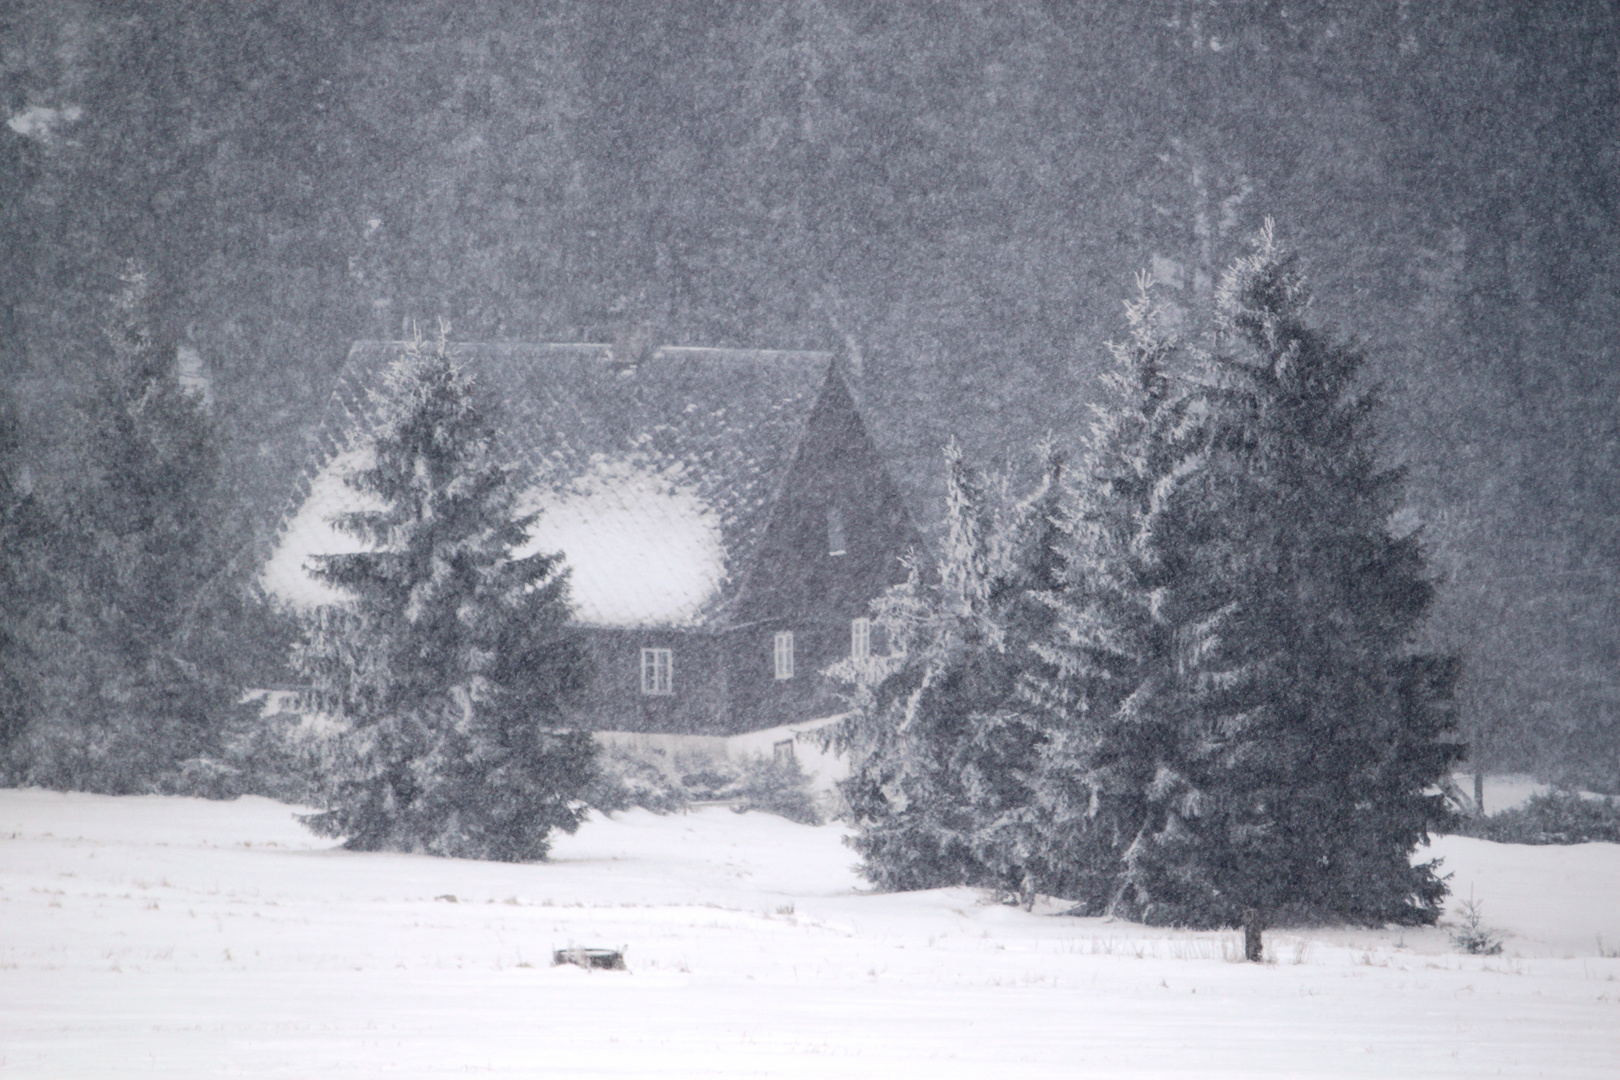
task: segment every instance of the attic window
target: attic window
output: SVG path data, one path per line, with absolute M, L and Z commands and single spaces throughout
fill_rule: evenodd
M 827 508 L 826 515 L 828 551 L 830 556 L 841 556 L 846 554 L 844 523 L 840 508 L 835 506 Z
M 641 683 L 642 693 L 648 695 L 672 695 L 672 654 L 670 649 L 644 648 L 641 651 Z
M 851 621 L 851 637 L 850 654 L 852 659 L 858 660 L 867 658 L 870 654 L 870 619 L 862 617 Z
M 774 664 L 775 678 L 779 680 L 791 679 L 794 674 L 794 647 L 793 634 L 790 630 L 775 633 L 774 644 Z

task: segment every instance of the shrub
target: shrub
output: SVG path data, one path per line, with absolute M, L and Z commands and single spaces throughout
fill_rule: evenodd
M 1526 804 L 1483 818 L 1463 821 L 1459 834 L 1498 842 L 1537 845 L 1600 842 L 1620 843 L 1620 801 L 1613 797 L 1596 799 L 1565 791 L 1555 791 L 1533 796 Z
M 822 816 L 815 797 L 809 786 L 808 778 L 794 758 L 781 762 L 760 755 L 743 759 L 741 766 L 741 775 L 732 788 L 733 809 L 740 813 L 755 810 L 771 813 L 802 824 L 817 825 L 822 824 Z
M 600 754 L 600 775 L 587 797 L 587 803 L 605 814 L 638 807 L 662 814 L 685 810 L 690 801 L 687 789 L 671 771 L 665 753 L 657 749 L 608 745 Z
M 665 814 L 687 809 L 692 803 L 727 802 L 739 813 L 757 809 L 805 824 L 820 824 L 823 818 L 808 779 L 795 760 L 783 763 L 757 755 L 734 758 L 724 753 L 700 749 L 683 750 L 672 755 L 654 746 L 612 745 L 602 753 L 602 774 L 588 801 L 595 808 L 608 813 L 638 807 Z

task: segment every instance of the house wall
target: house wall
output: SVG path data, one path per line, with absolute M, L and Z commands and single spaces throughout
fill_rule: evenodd
M 583 700 L 570 712 L 568 721 L 591 730 L 714 736 L 730 736 L 831 714 L 844 707 L 837 687 L 820 672 L 849 653 L 849 625 L 777 620 L 733 630 L 587 628 L 584 633 L 595 676 Z M 641 649 L 668 648 L 674 662 L 671 694 L 642 693 Z M 783 628 L 794 632 L 795 675 L 789 680 L 775 678 L 774 634 Z
M 751 732 L 842 711 L 846 704 L 838 686 L 821 673 L 849 653 L 850 624 L 835 618 L 818 620 L 798 619 L 766 620 L 725 634 L 731 693 L 728 734 Z M 775 633 L 786 629 L 794 634 L 795 672 L 791 679 L 777 679 L 775 673 Z
M 833 374 L 816 402 L 751 564 L 743 572 L 737 594 L 710 626 L 691 629 L 592 628 L 586 634 L 596 669 L 595 681 L 574 720 L 596 731 L 733 736 L 838 713 L 847 705 L 840 688 L 821 672 L 850 653 L 851 621 L 869 615 L 870 601 L 907 576 L 903 555 L 922 550 L 921 541 L 840 377 Z M 673 656 L 673 693 L 665 696 L 642 693 L 640 649 L 669 647 Z M 794 633 L 795 673 L 790 679 L 775 678 L 775 634 L 785 629 Z
M 585 643 L 595 672 L 583 700 L 570 713 L 569 721 L 592 730 L 681 733 L 711 735 L 729 734 L 728 669 L 723 645 L 711 631 L 682 628 L 591 628 L 584 628 Z M 666 695 L 642 693 L 641 656 L 642 648 L 664 648 L 672 651 L 672 692 Z
M 762 542 L 727 613 L 727 624 L 736 627 L 772 620 L 788 620 L 828 627 L 867 614 L 871 600 L 907 576 L 902 557 L 910 550 L 922 551 L 922 542 L 842 380 L 834 376 L 814 408 L 795 459 L 778 496 Z M 841 527 L 843 554 L 832 553 L 829 521 L 836 516 Z
M 728 611 L 727 654 L 731 671 L 730 730 L 746 732 L 834 713 L 846 707 L 840 689 L 819 673 L 849 655 L 851 621 L 870 614 L 870 601 L 908 576 L 903 556 L 924 550 L 919 536 L 842 380 L 834 375 L 812 413 L 795 459 L 778 497 L 760 549 Z M 773 641 L 778 630 L 792 630 L 795 636 L 795 676 L 788 680 L 775 680 Z

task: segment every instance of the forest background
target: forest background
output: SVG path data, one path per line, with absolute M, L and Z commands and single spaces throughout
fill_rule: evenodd
M 941 3 L 913 0 L 622 3 L 240 3 L 25 1 L 0 4 L 0 377 L 18 404 L 25 466 L 40 479 L 76 473 L 72 418 L 107 351 L 108 310 L 130 258 L 146 270 L 153 327 L 191 385 L 207 389 L 222 445 L 234 566 L 251 567 L 267 552 L 350 342 L 448 318 L 458 340 L 609 340 L 843 351 L 870 427 L 925 529 L 940 522 L 941 446 L 954 434 L 971 459 L 1017 473 L 1047 432 L 1071 443 L 1083 428 L 1136 271 L 1150 269 L 1186 333 L 1219 272 L 1267 215 L 1308 262 L 1320 320 L 1361 336 L 1385 393 L 1387 458 L 1412 468 L 1404 529 L 1421 527 L 1444 586 L 1426 645 L 1463 656 L 1462 718 L 1478 764 L 1620 790 L 1620 24 L 1608 2 L 1293 2 Z

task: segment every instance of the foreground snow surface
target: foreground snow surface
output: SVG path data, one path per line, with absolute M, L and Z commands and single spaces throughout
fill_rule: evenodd
M 863 892 L 840 831 L 716 808 L 661 818 L 640 811 L 590 823 L 557 843 L 552 863 L 521 866 L 342 852 L 304 832 L 288 807 L 256 798 L 224 803 L 161 797 L 113 798 L 0 790 L 0 1077 L 514 1075 L 524 1076 L 1067 1077 L 1612 1077 L 1620 1074 L 1620 960 L 1608 955 L 1620 944 L 1620 845 L 1527 848 L 1446 837 L 1435 844 L 1464 898 L 1471 888 L 1507 946 L 1500 957 L 1459 956 L 1443 931 L 1306 930 L 1268 933 L 1269 965 L 1233 963 L 1234 934 L 1173 932 L 998 906 L 966 888 L 887 896 Z M 628 947 L 628 973 L 549 966 L 551 949 L 572 944 Z

